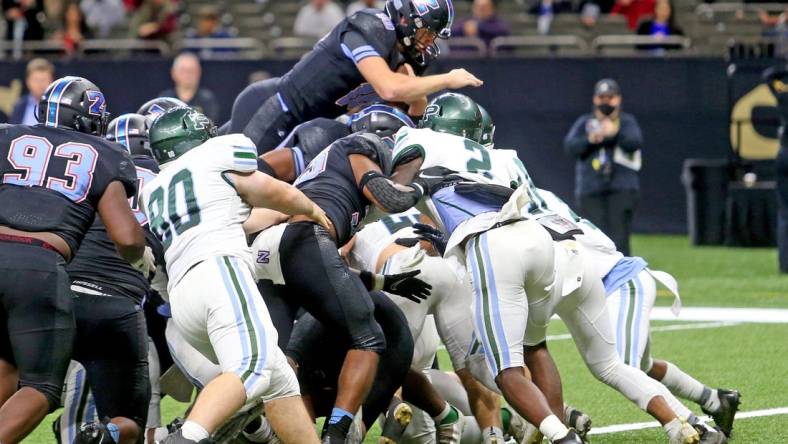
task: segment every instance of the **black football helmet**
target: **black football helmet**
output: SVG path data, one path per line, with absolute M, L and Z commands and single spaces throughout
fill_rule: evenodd
M 107 130 L 106 139 L 112 142 L 118 143 L 122 145 L 128 150 L 131 155 L 152 157 L 152 153 L 150 150 L 148 132 L 150 125 L 150 119 L 143 115 L 132 113 L 128 113 L 117 117 L 110 122 Z
M 137 110 L 137 114 L 143 115 L 152 119 L 170 109 L 177 107 L 188 107 L 187 104 L 179 99 L 172 97 L 158 97 L 148 101 Z
M 429 47 L 420 49 L 416 45 L 416 30 L 421 29 L 426 29 L 434 34 L 436 38 L 447 39 L 451 36 L 451 28 L 454 17 L 454 11 L 452 0 L 387 0 L 385 10 L 394 24 L 398 39 L 405 49 L 404 55 L 409 62 L 425 67 L 432 59 L 437 58 L 440 53 L 438 46 L 433 42 Z
M 72 76 L 68 76 L 56 80 L 50 84 L 42 96 L 37 109 L 37 118 L 40 123 L 46 126 L 58 128 L 69 128 L 83 133 L 101 136 L 105 134 L 110 115 L 106 111 L 106 101 L 104 95 L 96 85 L 85 78 Z
M 386 142 L 389 148 L 393 149 L 395 142 L 395 135 L 402 126 L 415 127 L 414 123 L 408 115 L 397 108 L 382 104 L 376 104 L 367 107 L 355 114 L 351 116 L 350 126 L 353 133 L 362 131 L 372 133 L 378 136 Z

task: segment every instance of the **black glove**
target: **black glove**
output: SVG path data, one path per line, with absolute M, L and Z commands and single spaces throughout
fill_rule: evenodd
M 456 182 L 459 178 L 456 176 L 457 172 L 441 166 L 436 166 L 420 171 L 415 179 L 414 177 L 413 183 L 421 187 L 424 195 L 429 196 L 434 191 L 442 185 L 452 182 Z
M 421 239 L 430 242 L 442 257 L 444 255 L 448 242 L 448 240 L 442 231 L 430 225 L 419 223 L 413 225 L 415 234 Z
M 431 285 L 415 277 L 420 273 L 420 269 L 407 272 L 389 275 L 384 275 L 383 291 L 403 297 L 417 303 L 426 298 L 431 294 Z

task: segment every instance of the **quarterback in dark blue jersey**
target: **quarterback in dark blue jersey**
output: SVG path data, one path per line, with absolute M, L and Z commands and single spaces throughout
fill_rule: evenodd
M 449 37 L 454 14 L 452 0 L 388 0 L 384 10 L 364 9 L 344 19 L 287 73 L 279 79 L 270 79 L 251 85 L 240 94 L 234 105 L 231 120 L 226 130 L 232 133 L 242 132 L 253 140 L 260 155 L 273 149 L 300 123 L 319 117 L 333 118 L 349 110 L 357 110 L 373 102 L 401 102 L 410 105 L 409 114 L 417 116 L 422 114 L 427 95 L 445 89 L 452 89 L 482 85 L 481 81 L 463 69 L 456 69 L 446 74 L 418 77 L 414 74 L 413 66 L 420 70 L 439 53 L 434 40 Z

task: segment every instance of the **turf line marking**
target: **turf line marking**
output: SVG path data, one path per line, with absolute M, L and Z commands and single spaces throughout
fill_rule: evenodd
M 730 321 L 756 323 L 788 323 L 788 309 L 739 308 L 699 307 L 683 307 L 678 317 L 672 314 L 669 307 L 653 307 L 651 314 L 651 320 L 665 320 L 669 321 L 673 320 L 692 321 Z
M 724 327 L 740 325 L 740 322 L 704 322 L 702 323 L 693 323 L 651 327 L 650 331 L 653 332 L 678 331 L 686 330 L 719 328 Z M 571 339 L 571 335 L 567 333 L 566 334 L 548 335 L 546 339 L 552 341 L 563 340 L 567 340 Z
M 639 430 L 662 427 L 657 421 L 650 422 L 621 424 L 607 426 L 596 428 L 592 428 L 589 434 L 593 435 L 619 433 L 619 432 Z M 735 417 L 737 421 L 741 419 L 782 415 L 788 415 L 788 407 L 775 408 L 743 412 L 738 412 Z M 699 418 L 705 422 L 711 420 L 707 415 Z

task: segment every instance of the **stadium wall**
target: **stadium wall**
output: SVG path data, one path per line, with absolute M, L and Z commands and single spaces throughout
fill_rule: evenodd
M 682 162 L 686 158 L 726 158 L 730 152 L 729 125 L 730 109 L 726 76 L 726 63 L 721 59 L 693 58 L 617 58 L 606 59 L 572 58 L 524 59 L 469 60 L 453 59 L 441 60 L 435 68 L 442 71 L 463 66 L 486 82 L 479 90 L 463 91 L 484 105 L 493 115 L 497 125 L 496 142 L 497 147 L 517 149 L 538 186 L 550 189 L 569 202 L 573 202 L 574 164 L 562 151 L 562 140 L 575 118 L 590 109 L 591 90 L 595 81 L 604 77 L 615 77 L 622 86 L 625 109 L 637 116 L 645 137 L 644 164 L 641 176 L 641 204 L 636 214 L 635 231 L 678 233 L 686 232 L 686 207 L 683 187 L 680 180 Z M 98 84 L 105 93 L 112 115 L 133 111 L 142 103 L 170 86 L 168 60 L 77 60 L 57 63 L 57 75 L 83 75 Z M 204 61 L 202 85 L 217 93 L 224 118 L 228 118 L 234 97 L 245 87 L 249 73 L 263 69 L 274 75 L 282 75 L 294 61 Z M 8 87 L 14 79 L 23 79 L 25 63 L 0 62 L 0 87 Z

